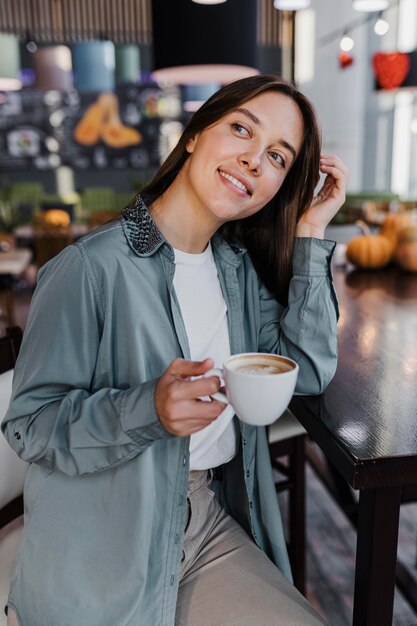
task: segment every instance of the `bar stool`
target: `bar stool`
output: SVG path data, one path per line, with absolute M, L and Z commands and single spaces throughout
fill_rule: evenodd
M 305 595 L 305 569 L 306 553 L 305 512 L 305 451 L 306 431 L 288 408 L 280 418 L 268 428 L 268 439 L 271 462 L 272 466 L 282 477 L 276 479 L 275 486 L 277 493 L 288 490 L 288 552 L 293 574 L 294 583 L 298 590 Z M 283 462 L 283 457 L 287 457 L 287 463 Z

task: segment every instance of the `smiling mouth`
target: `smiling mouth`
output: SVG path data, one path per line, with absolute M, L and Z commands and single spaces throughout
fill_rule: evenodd
M 227 179 L 228 180 L 239 189 L 245 193 L 249 196 L 253 195 L 252 194 L 250 190 L 240 181 L 234 177 L 227 173 L 219 169 L 218 171 L 220 175 Z

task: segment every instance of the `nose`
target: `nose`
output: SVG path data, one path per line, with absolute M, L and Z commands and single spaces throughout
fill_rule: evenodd
M 261 157 L 260 153 L 256 150 L 252 150 L 241 154 L 239 158 L 240 164 L 249 169 L 252 173 L 257 174 L 261 174 Z

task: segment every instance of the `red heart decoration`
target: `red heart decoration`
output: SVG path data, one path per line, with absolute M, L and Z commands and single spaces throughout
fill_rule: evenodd
M 405 53 L 397 52 L 390 53 L 378 52 L 372 56 L 372 63 L 375 76 L 381 88 L 386 89 L 392 89 L 398 87 L 403 83 L 409 72 L 411 63 L 409 55 Z
M 352 56 L 347 52 L 343 51 L 339 51 L 339 66 L 343 69 L 347 68 L 348 67 L 352 64 L 354 60 Z

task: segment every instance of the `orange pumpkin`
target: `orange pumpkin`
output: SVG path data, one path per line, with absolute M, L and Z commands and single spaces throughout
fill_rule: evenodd
M 362 222 L 359 223 L 366 234 L 351 239 L 347 246 L 346 255 L 350 262 L 360 268 L 365 269 L 375 269 L 383 267 L 389 263 L 392 257 L 394 246 L 391 240 L 381 234 L 375 235 L 370 234 L 369 228 Z
M 44 212 L 43 216 L 43 222 L 48 225 L 60 227 L 65 227 L 69 226 L 70 222 L 70 218 L 69 214 L 65 211 L 60 209 L 51 209 Z
M 400 231 L 397 247 L 395 251 L 394 258 L 397 264 L 404 269 L 413 272 L 417 272 L 417 225 L 410 225 Z
M 396 247 L 398 240 L 399 233 L 402 229 L 411 224 L 411 218 L 409 213 L 405 212 L 403 213 L 389 214 L 385 219 L 380 229 L 379 234 L 384 236 L 391 240 Z

